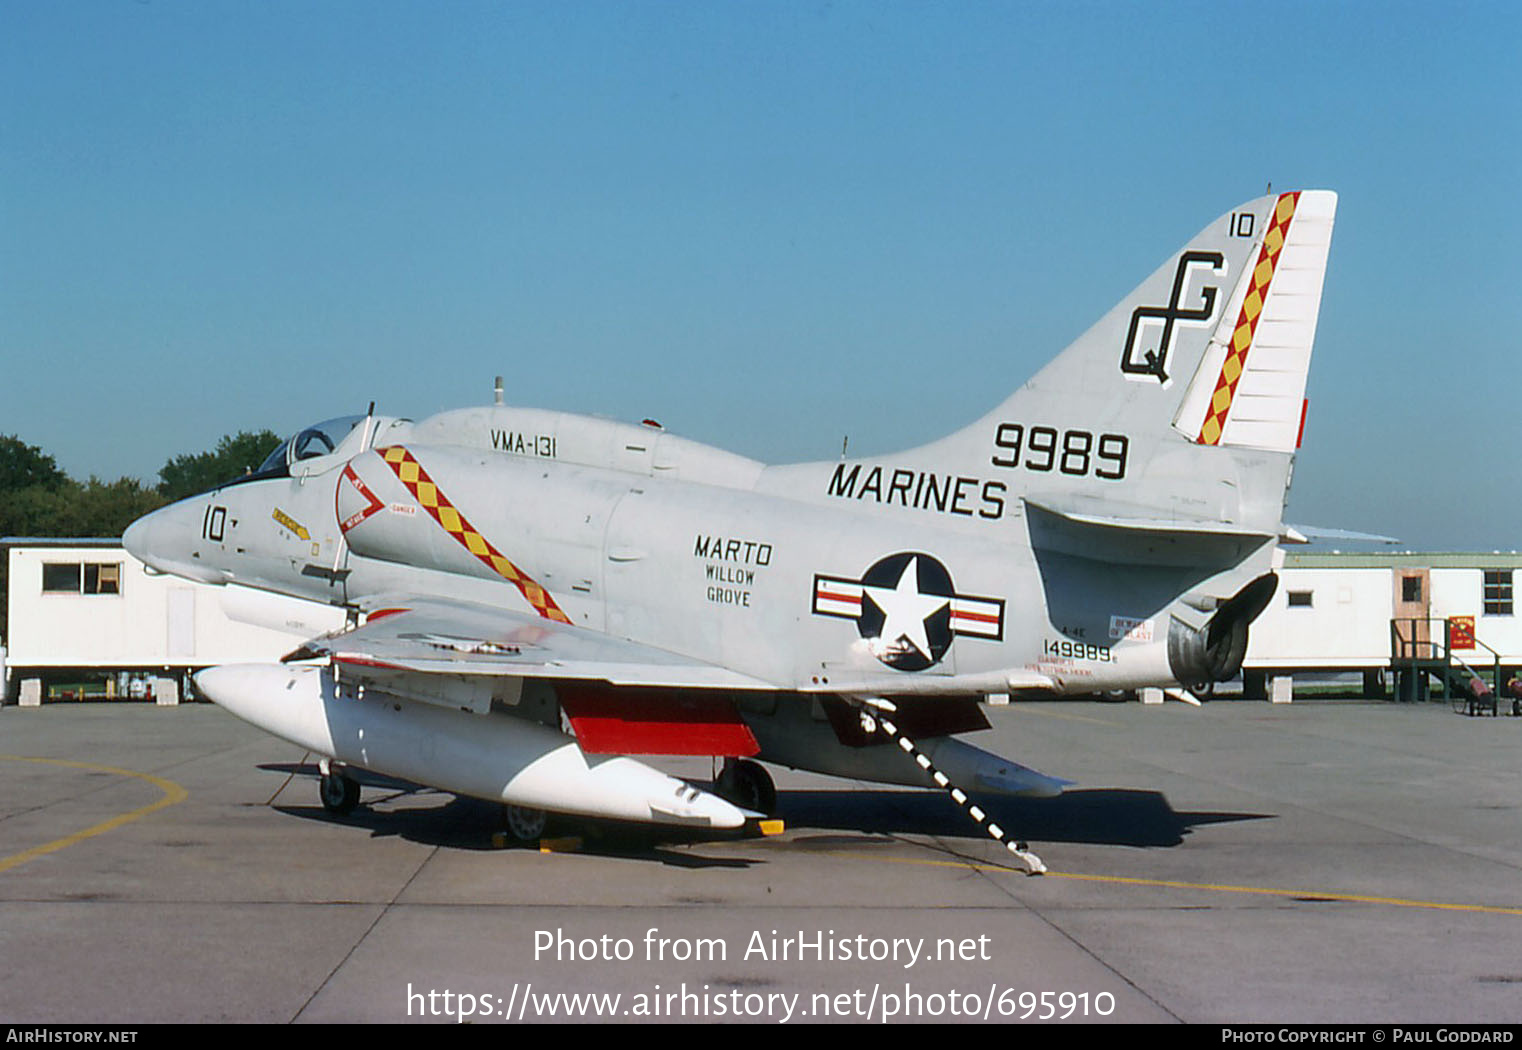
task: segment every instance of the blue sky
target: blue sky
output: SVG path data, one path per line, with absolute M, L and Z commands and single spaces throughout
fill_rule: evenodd
M 640 419 L 771 462 L 834 457 L 846 432 L 861 454 L 915 445 L 962 425 L 997 403 L 1214 216 L 1273 187 L 1337 189 L 1341 197 L 1290 521 L 1395 534 L 1415 547 L 1486 549 L 1522 547 L 1522 373 L 1516 188 L 1522 184 L 1522 4 L 727 3 L 234 3 L 113 0 L 52 4 L 0 1 L 0 430 L 46 448 L 74 475 L 153 477 L 166 459 L 243 428 L 288 429 L 377 403 L 380 411 L 415 416 L 489 400 L 492 376 L 506 375 L 510 401 Z

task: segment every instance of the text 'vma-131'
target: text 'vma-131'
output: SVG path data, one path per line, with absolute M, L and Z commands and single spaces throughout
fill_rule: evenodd
M 1050 696 L 1203 685 L 1238 673 L 1250 626 L 1270 597 L 1335 211 L 1335 194 L 1309 190 L 1254 199 L 1212 222 L 1059 356 L 982 419 L 932 444 L 893 455 L 772 467 L 646 426 L 498 404 L 414 421 L 368 415 L 301 430 L 252 475 L 143 517 L 124 536 L 128 550 L 154 568 L 197 580 L 346 606 L 352 628 L 314 639 L 280 664 L 213 667 L 196 678 L 201 692 L 253 724 L 324 757 L 323 800 L 334 810 L 353 806 L 359 790 L 346 771 L 355 767 L 509 805 L 515 828 L 534 835 L 544 811 L 711 828 L 737 828 L 774 805 L 772 781 L 753 759 L 857 779 L 943 788 L 1034 871 L 1042 867 L 964 793 L 1055 795 L 1065 783 L 976 748 L 956 736 L 988 725 L 978 705 L 989 695 Z M 706 755 L 726 759 L 716 785 L 695 786 L 661 773 L 632 755 Z

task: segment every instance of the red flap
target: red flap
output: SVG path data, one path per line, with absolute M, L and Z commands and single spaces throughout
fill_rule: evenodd
M 693 692 L 660 692 L 652 690 L 583 686 L 571 686 L 560 688 L 558 695 L 582 750 L 590 754 L 733 756 L 757 755 L 759 746 L 748 727 L 741 720 L 732 701 L 724 696 Z

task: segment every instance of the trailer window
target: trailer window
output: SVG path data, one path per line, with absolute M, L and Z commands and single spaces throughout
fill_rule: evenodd
M 81 593 L 81 564 L 76 563 L 43 563 L 42 586 L 43 593 Z
M 67 563 L 43 563 L 42 591 L 46 594 L 69 594 L 114 595 L 120 593 L 120 563 L 90 563 L 71 562 Z
M 1513 570 L 1486 570 L 1483 575 L 1483 612 L 1487 615 L 1513 615 Z

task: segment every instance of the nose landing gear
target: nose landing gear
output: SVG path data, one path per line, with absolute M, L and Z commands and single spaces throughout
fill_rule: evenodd
M 321 775 L 319 788 L 320 800 L 325 810 L 335 815 L 341 816 L 352 812 L 358 804 L 360 797 L 360 785 L 333 767 Z

